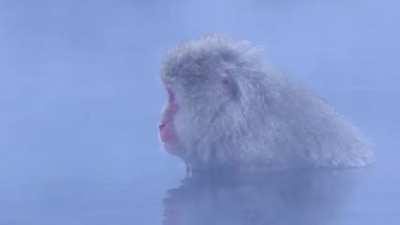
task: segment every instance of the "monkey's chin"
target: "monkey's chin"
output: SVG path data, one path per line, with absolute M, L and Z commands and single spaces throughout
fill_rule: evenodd
M 178 155 L 179 153 L 178 148 L 178 144 L 176 143 L 171 143 L 163 142 L 164 149 L 169 153 L 174 155 Z

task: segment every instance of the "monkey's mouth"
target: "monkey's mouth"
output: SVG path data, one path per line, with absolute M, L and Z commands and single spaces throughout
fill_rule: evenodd
M 159 132 L 161 141 L 164 143 L 166 150 L 170 152 L 171 153 L 176 153 L 176 149 L 175 148 L 177 144 L 178 140 L 175 130 L 174 121 L 176 113 L 178 110 L 178 105 L 177 105 L 174 92 L 169 88 L 167 86 L 168 99 L 168 103 L 163 113 L 163 115 L 161 121 L 159 125 Z

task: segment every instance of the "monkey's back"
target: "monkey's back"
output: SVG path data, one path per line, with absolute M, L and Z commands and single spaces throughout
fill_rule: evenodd
M 358 167 L 370 164 L 374 157 L 370 146 L 360 132 L 340 115 L 328 104 L 315 94 L 283 76 L 264 72 L 265 79 L 259 79 L 262 84 L 255 95 L 260 95 L 245 103 L 249 118 L 245 119 L 244 125 L 249 128 L 248 132 L 252 134 L 246 144 L 237 149 L 242 155 L 243 164 L 262 165 L 276 167 Z

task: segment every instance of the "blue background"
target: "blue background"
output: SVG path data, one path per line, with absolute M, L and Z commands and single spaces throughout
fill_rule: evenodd
M 399 154 L 400 124 L 399 55 L 400 49 L 399 12 L 400 4 L 394 0 L 348 0 L 324 1 L 320 0 L 280 1 L 215 1 L 151 0 L 145 1 L 103 0 L 27 1 L 0 0 L 0 225 L 51 224 L 160 224 L 162 220 L 162 203 L 166 190 L 177 187 L 184 176 L 184 164 L 163 151 L 158 140 L 157 125 L 166 96 L 159 78 L 160 66 L 165 53 L 179 42 L 199 37 L 208 33 L 220 33 L 235 39 L 246 39 L 265 49 L 263 57 L 281 71 L 313 89 L 329 102 L 343 115 L 359 127 L 375 146 L 377 161 L 363 196 L 349 200 L 347 224 L 379 224 L 385 217 L 385 224 L 398 224 L 400 220 L 398 202 L 400 198 Z

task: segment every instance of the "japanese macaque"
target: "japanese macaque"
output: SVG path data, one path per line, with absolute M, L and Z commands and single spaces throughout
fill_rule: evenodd
M 272 70 L 261 62 L 260 51 L 245 41 L 235 41 L 215 35 L 181 44 L 169 53 L 164 63 L 161 76 L 168 94 L 168 102 L 164 110 L 159 126 L 160 138 L 168 152 L 183 159 L 192 170 L 207 170 L 215 168 L 224 168 L 237 171 L 260 171 L 293 168 L 313 168 L 317 167 L 338 168 L 361 167 L 373 162 L 373 153 L 357 129 L 347 122 L 329 105 L 313 93 Z

